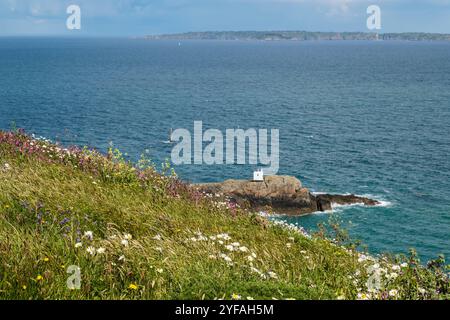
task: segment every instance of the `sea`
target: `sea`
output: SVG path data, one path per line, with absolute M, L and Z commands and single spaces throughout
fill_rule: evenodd
M 406 253 L 414 247 L 424 261 L 442 254 L 450 256 L 450 42 L 370 41 L 151 41 L 142 39 L 108 38 L 0 38 L 0 129 L 24 128 L 27 132 L 69 145 L 85 145 L 106 151 L 110 143 L 122 150 L 130 160 L 136 160 L 143 154 L 159 165 L 171 158 L 172 144 L 167 143 L 169 131 L 183 128 L 193 132 L 194 121 L 202 121 L 204 130 L 211 129 L 275 129 L 279 130 L 279 174 L 296 176 L 310 191 L 364 195 L 380 200 L 382 205 L 374 207 L 354 206 L 335 207 L 333 211 L 298 217 L 281 215 L 277 217 L 312 231 L 331 218 L 340 220 L 353 239 L 358 239 L 373 253 Z M 185 164 L 173 166 L 180 178 L 189 182 L 212 182 L 227 179 L 249 179 L 258 166 L 253 164 Z

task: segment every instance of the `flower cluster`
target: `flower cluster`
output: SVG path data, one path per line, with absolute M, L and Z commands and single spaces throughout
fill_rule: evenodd
M 233 241 L 231 236 L 227 233 L 221 233 L 214 235 L 205 235 L 200 231 L 194 233 L 195 236 L 186 239 L 186 243 L 199 243 L 197 242 L 208 244 L 213 251 L 208 257 L 209 259 L 222 261 L 227 265 L 231 267 L 236 266 L 241 266 L 260 276 L 263 279 L 278 279 L 278 275 L 274 272 L 270 270 L 266 272 L 262 271 L 255 266 L 257 259 L 257 254 L 246 246 L 237 241 Z

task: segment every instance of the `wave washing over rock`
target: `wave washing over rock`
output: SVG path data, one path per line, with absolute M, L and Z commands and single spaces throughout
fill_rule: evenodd
M 265 210 L 269 209 L 278 213 L 298 215 L 306 214 L 317 212 L 331 211 L 335 205 L 345 205 L 360 204 L 368 206 L 380 205 L 381 203 L 377 200 L 351 194 L 314 194 L 304 187 L 299 179 L 291 176 L 266 176 L 263 181 L 241 180 L 227 180 L 223 182 L 215 183 L 196 184 L 193 186 L 200 191 L 213 194 L 222 195 L 229 197 L 239 205 L 245 207 L 257 210 Z

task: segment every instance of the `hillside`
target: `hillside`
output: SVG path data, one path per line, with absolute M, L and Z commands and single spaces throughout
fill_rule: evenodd
M 159 172 L 146 158 L 135 164 L 125 161 L 118 150 L 111 149 L 107 155 L 85 148 L 74 147 L 66 148 L 46 140 L 32 138 L 22 131 L 0 132 L 0 299 L 278 299 L 437 299 L 449 297 L 449 281 L 442 259 L 431 262 L 427 267 L 421 267 L 415 256 L 392 259 L 364 254 L 316 235 L 311 236 L 294 227 L 272 222 L 265 218 L 236 207 L 213 195 L 197 193 L 176 178 L 167 164 Z M 72 270 L 79 267 L 81 275 L 80 288 L 68 289 L 66 284 Z
M 284 40 L 295 41 L 307 41 L 330 40 L 336 41 L 349 40 L 392 40 L 415 41 L 450 41 L 450 34 L 426 33 L 417 33 L 412 32 L 406 33 L 386 33 L 364 32 L 321 32 L 299 31 L 208 31 L 204 32 L 191 32 L 175 34 L 149 35 L 144 38 L 151 40 L 253 40 L 276 41 Z

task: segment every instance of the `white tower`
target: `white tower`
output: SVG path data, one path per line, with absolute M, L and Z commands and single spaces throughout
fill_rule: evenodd
M 264 181 L 264 174 L 262 169 L 259 169 L 253 172 L 253 181 Z

